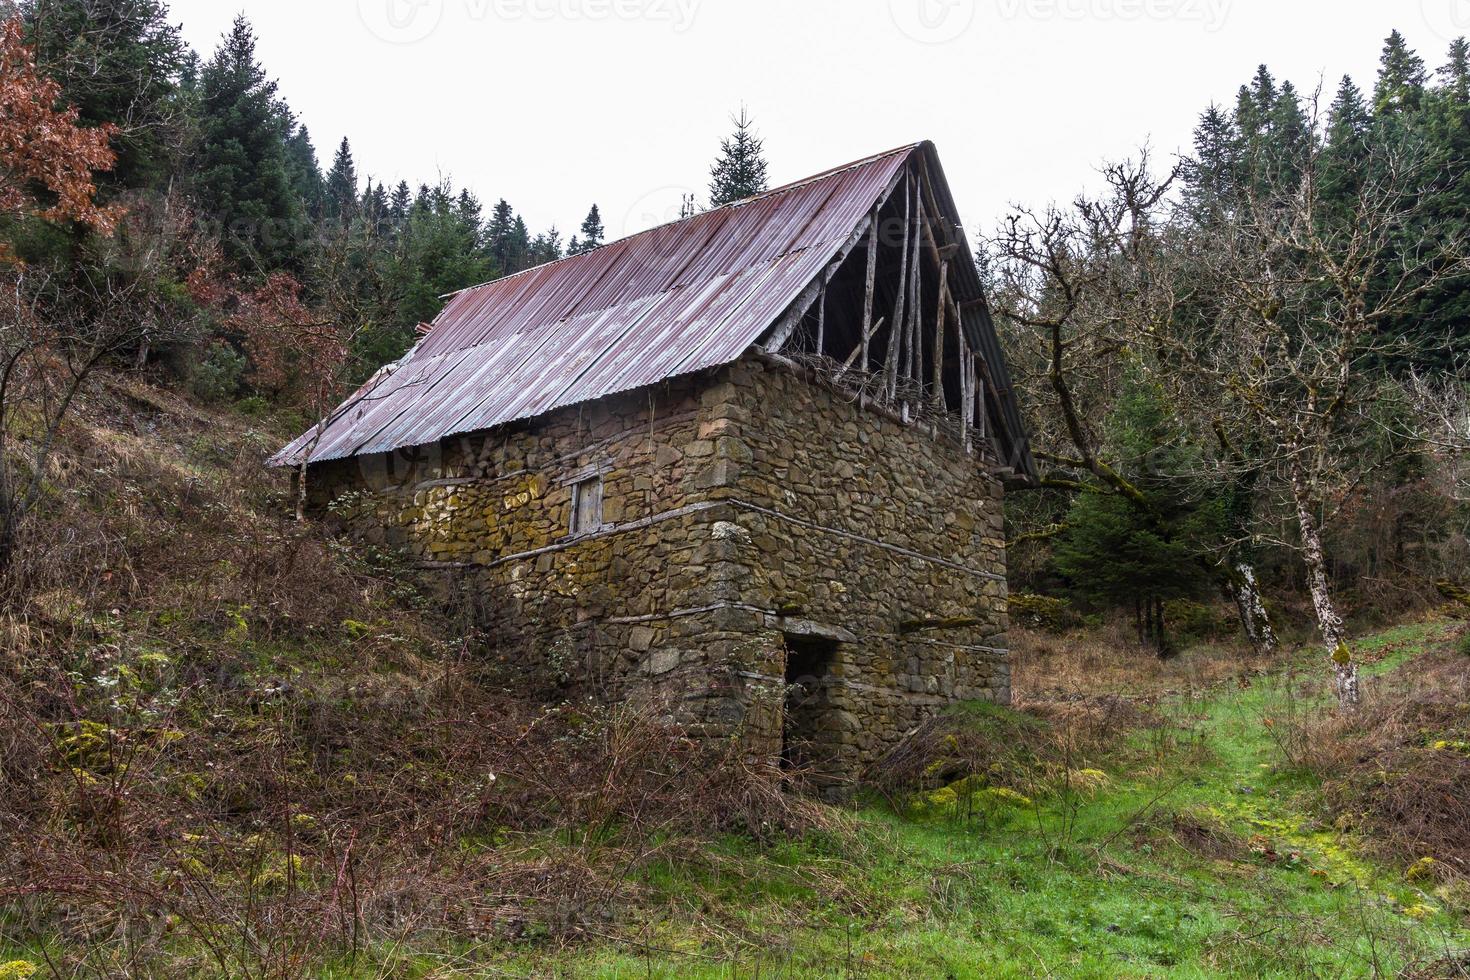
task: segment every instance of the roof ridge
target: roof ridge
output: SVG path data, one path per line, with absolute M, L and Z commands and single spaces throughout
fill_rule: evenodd
M 917 141 L 867 156 L 717 207 L 691 215 L 671 220 L 577 253 L 565 255 L 501 277 L 461 288 L 439 296 L 443 301 L 459 294 L 506 281 L 563 262 L 579 258 L 615 244 L 633 239 L 686 221 L 690 221 L 724 210 L 731 210 L 782 193 L 787 193 L 805 186 L 872 163 L 898 153 L 911 152 L 922 146 L 925 141 Z

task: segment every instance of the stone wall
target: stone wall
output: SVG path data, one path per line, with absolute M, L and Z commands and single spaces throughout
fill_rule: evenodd
M 1009 702 L 1001 484 L 955 445 L 853 404 L 848 395 L 820 387 L 791 372 L 745 360 L 729 368 L 723 380 L 732 393 L 727 453 L 736 463 L 728 484 L 739 503 L 733 520 L 743 531 L 737 562 L 748 572 L 740 592 L 750 604 L 786 614 L 766 618 L 762 644 L 768 658 L 751 672 L 781 676 L 783 632 L 808 631 L 832 637 L 843 633 L 822 697 L 826 707 L 824 756 L 835 770 L 844 773 L 878 758 L 908 731 L 946 703 L 960 698 Z
M 803 685 L 807 700 L 790 712 L 806 728 L 786 735 L 813 742 L 804 758 L 839 777 L 855 773 L 941 705 L 959 698 L 1009 699 L 1000 483 L 955 446 L 854 404 L 786 370 L 747 359 L 722 369 L 428 447 L 313 466 L 309 489 L 315 507 L 329 509 L 363 540 L 405 549 L 444 588 L 473 603 L 497 656 L 531 689 L 546 695 L 645 699 L 698 733 L 744 736 L 752 752 L 775 754 L 782 748 L 788 646 L 812 644 L 831 662 Z M 572 481 L 591 473 L 603 477 L 603 525 L 571 537 Z

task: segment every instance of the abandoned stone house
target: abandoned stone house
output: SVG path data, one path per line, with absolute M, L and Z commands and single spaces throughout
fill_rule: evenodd
M 984 296 L 932 143 L 898 149 L 455 294 L 415 346 L 272 460 L 306 470 L 309 500 L 363 539 L 404 549 L 425 570 L 469 596 L 499 658 L 554 696 L 649 700 L 697 734 L 741 737 L 752 752 L 799 762 L 837 779 L 857 773 L 928 716 L 956 699 L 1009 700 L 1002 490 L 1036 478 Z

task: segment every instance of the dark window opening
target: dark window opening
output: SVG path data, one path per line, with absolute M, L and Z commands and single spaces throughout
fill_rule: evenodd
M 786 688 L 782 734 L 782 767 L 806 770 L 815 780 L 838 775 L 833 771 L 837 732 L 833 716 L 833 668 L 838 657 L 839 642 L 827 638 L 784 633 L 786 652 L 785 682 Z

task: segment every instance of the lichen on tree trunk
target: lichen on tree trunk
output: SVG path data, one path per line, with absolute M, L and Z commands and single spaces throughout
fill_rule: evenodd
M 1231 562 L 1227 576 L 1226 591 L 1235 604 L 1242 625 L 1253 648 L 1260 654 L 1273 654 L 1279 645 L 1265 606 L 1253 565 L 1248 559 L 1237 555 Z
M 1357 667 L 1346 639 L 1343 621 L 1336 609 L 1330 592 L 1320 534 L 1302 478 L 1294 473 L 1293 486 L 1303 559 L 1307 569 L 1308 585 L 1320 631 L 1334 672 L 1334 683 L 1340 710 L 1350 711 L 1356 708 L 1360 700 Z

